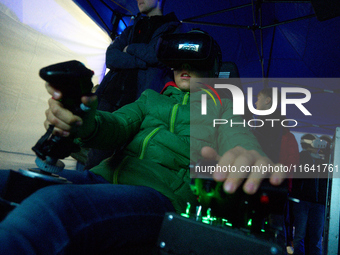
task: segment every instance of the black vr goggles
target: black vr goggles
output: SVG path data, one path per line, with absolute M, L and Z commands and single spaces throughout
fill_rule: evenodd
M 198 70 L 207 71 L 213 69 L 215 65 L 215 61 L 217 58 L 218 64 L 214 72 L 218 74 L 221 64 L 221 51 L 219 46 L 213 38 L 209 35 L 205 33 L 201 32 L 188 32 L 190 33 L 168 34 L 164 35 L 160 37 L 156 50 L 158 60 L 166 65 L 171 68 L 178 69 L 184 64 L 188 64 L 194 68 Z

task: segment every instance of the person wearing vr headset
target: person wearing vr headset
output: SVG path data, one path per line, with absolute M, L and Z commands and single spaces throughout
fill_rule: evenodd
M 176 59 L 159 55 L 160 59 L 174 69 L 174 81 L 167 83 L 161 93 L 150 90 L 144 91 L 138 100 L 112 113 L 96 110 L 97 102 L 96 96 L 83 97 L 82 102 L 91 109 L 83 119 L 66 110 L 58 100 L 63 94 L 52 88 L 53 84 L 46 84 L 47 90 L 53 97 L 49 101 L 49 108 L 46 112 L 45 127 L 51 124 L 55 125 L 54 133 L 65 137 L 75 131 L 80 145 L 105 149 L 129 142 L 122 154 L 104 161 L 89 171 L 82 172 L 62 170 L 59 175 L 66 178 L 74 184 L 49 186 L 39 190 L 26 199 L 0 223 L 0 246 L 4 254 L 98 254 L 106 251 L 117 252 L 122 247 L 140 246 L 147 243 L 155 245 L 164 215 L 168 211 L 184 212 L 188 202 L 195 206 L 197 200 L 190 188 L 189 164 L 190 160 L 190 115 L 191 79 L 203 77 L 217 77 L 221 55 L 218 45 L 209 35 L 201 32 L 193 33 L 170 35 L 160 43 L 159 53 L 170 41 L 175 42 L 180 37 L 198 40 L 208 52 L 200 52 L 185 59 L 178 51 L 179 47 L 173 47 L 170 56 L 177 56 Z M 222 137 L 229 144 L 218 144 L 218 141 L 202 141 L 197 145 L 202 147 L 202 157 L 215 160 L 221 165 L 233 165 L 237 167 L 248 165 L 273 164 L 270 159 L 266 157 L 252 133 L 244 127 L 231 132 L 221 132 Z M 259 187 L 262 177 L 258 175 L 215 173 L 215 181 L 224 182 L 224 190 L 232 194 L 242 183 L 245 193 L 254 194 Z M 268 177 L 273 185 L 279 185 L 284 179 L 283 173 L 275 173 Z M 231 114 L 229 99 L 222 99 Z M 207 56 L 206 60 L 198 59 L 201 55 Z M 211 126 L 202 127 L 214 132 Z M 223 153 L 216 148 L 223 148 Z

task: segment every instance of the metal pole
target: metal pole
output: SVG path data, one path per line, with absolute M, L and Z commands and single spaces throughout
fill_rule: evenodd
M 325 216 L 326 214 L 324 233 L 324 249 L 323 254 L 328 255 L 338 255 L 339 249 L 339 238 L 340 216 L 340 173 L 339 169 L 340 163 L 340 127 L 337 127 L 333 140 L 333 148 L 331 156 L 330 164 L 333 168 L 331 184 L 331 188 L 329 189 Z

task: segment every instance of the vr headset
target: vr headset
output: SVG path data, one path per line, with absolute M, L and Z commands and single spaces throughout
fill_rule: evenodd
M 319 149 L 323 149 L 327 148 L 328 142 L 325 140 L 318 138 L 313 139 L 315 140 L 310 139 L 306 139 L 302 138 L 301 141 L 301 143 L 305 143 L 309 145 L 313 148 Z
M 303 148 L 311 148 L 318 149 L 317 153 L 313 152 L 310 153 L 311 157 L 312 157 L 316 159 L 320 159 L 325 160 L 327 155 L 328 153 L 329 155 L 329 143 L 331 142 L 331 138 L 326 136 L 321 136 L 320 138 L 315 135 L 311 134 L 308 134 L 301 137 L 301 144 Z M 305 146 L 307 145 L 308 147 Z
M 201 71 L 207 71 L 212 70 L 215 66 L 215 62 L 217 58 L 216 70 L 213 72 L 218 75 L 222 60 L 221 51 L 219 46 L 211 36 L 201 31 L 192 31 L 187 33 L 171 34 L 167 34 L 160 37 L 156 49 L 158 60 L 171 68 L 178 69 L 184 64 L 188 64 L 194 68 Z

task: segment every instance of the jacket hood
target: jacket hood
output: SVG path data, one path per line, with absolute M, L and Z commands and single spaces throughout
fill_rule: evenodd
M 175 82 L 173 81 L 169 81 L 171 82 L 167 82 L 160 93 L 163 94 L 168 87 L 175 87 L 179 89 Z

